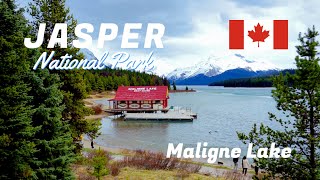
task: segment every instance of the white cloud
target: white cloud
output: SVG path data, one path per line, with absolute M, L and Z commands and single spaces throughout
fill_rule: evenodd
M 320 6 L 320 0 L 310 0 L 306 1 L 296 0 L 262 0 L 258 1 L 250 0 L 205 0 L 199 1 L 173 0 L 151 1 L 147 0 L 125 1 L 124 0 L 118 1 L 114 0 L 106 1 L 99 0 L 94 2 L 82 0 L 76 1 L 67 1 L 67 5 L 80 23 L 83 22 L 91 23 L 96 27 L 92 37 L 97 39 L 97 33 L 101 23 L 116 23 L 119 27 L 119 33 L 117 39 L 111 42 L 106 42 L 106 47 L 103 49 L 96 49 L 95 46 L 88 47 L 99 59 L 107 49 L 111 52 L 126 51 L 136 58 L 142 58 L 146 56 L 153 50 L 156 64 L 158 68 L 156 72 L 160 74 L 164 74 L 178 67 L 185 67 L 196 64 L 212 55 L 221 56 L 231 53 L 238 53 L 243 55 L 250 59 L 258 61 L 267 61 L 277 65 L 281 68 L 289 68 L 294 67 L 294 58 L 296 54 L 295 46 L 299 44 L 297 40 L 299 32 L 305 32 L 307 28 L 315 25 L 318 30 L 320 30 L 320 12 L 318 9 Z M 276 50 L 262 51 L 258 49 L 254 52 L 246 50 L 228 50 L 228 44 L 229 40 L 228 35 L 228 21 L 232 19 L 257 20 L 289 19 L 289 50 Z M 120 49 L 121 39 L 121 33 L 124 23 L 129 23 L 131 22 L 141 22 L 145 28 L 146 23 L 163 23 L 166 27 L 165 37 L 163 39 L 164 49 Z M 20 7 L 25 7 L 30 0 L 16 0 Z M 140 37 L 139 42 L 143 42 L 144 37 Z
M 314 7 L 319 7 L 320 1 L 277 1 L 273 7 L 242 6 L 231 1 L 214 1 L 216 2 L 206 4 L 191 6 L 189 11 L 192 15 L 191 21 L 194 28 L 194 31 L 186 36 L 180 37 L 167 37 L 164 44 L 170 48 L 172 55 L 167 59 L 173 59 L 183 66 L 184 65 L 192 63 L 194 64 L 212 54 L 222 55 L 228 53 L 238 53 L 243 55 L 250 59 L 253 59 L 259 61 L 267 61 L 277 65 L 282 68 L 289 68 L 294 67 L 294 58 L 296 55 L 296 51 L 295 47 L 298 43 L 297 39 L 299 31 L 305 32 L 307 28 L 312 26 L 313 24 L 320 28 L 320 24 L 317 20 L 320 14 Z M 270 50 L 261 52 L 261 51 L 238 50 L 236 51 L 228 49 L 228 19 L 257 19 L 262 20 L 285 19 L 289 20 L 289 50 Z M 181 50 L 185 50 L 182 57 Z M 222 14 L 226 18 L 222 19 Z M 199 56 L 198 58 L 194 56 Z

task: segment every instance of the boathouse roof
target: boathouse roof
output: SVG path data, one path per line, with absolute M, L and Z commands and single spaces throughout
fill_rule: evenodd
M 168 87 L 166 86 L 119 86 L 114 99 L 111 99 L 111 101 L 119 101 L 138 100 L 164 100 L 169 98 L 168 93 Z

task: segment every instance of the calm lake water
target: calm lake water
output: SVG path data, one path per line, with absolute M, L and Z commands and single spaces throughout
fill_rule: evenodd
M 176 93 L 170 94 L 169 106 L 191 107 L 192 111 L 198 114 L 198 118 L 191 122 L 146 122 L 124 121 L 116 121 L 111 118 L 103 118 L 102 123 L 101 135 L 96 140 L 97 143 L 105 146 L 118 148 L 137 149 L 146 149 L 156 151 L 161 151 L 166 152 L 168 143 L 184 143 L 184 147 L 196 147 L 197 142 L 209 142 L 208 147 L 227 147 L 231 148 L 240 147 L 245 156 L 247 145 L 242 144 L 242 142 L 238 140 L 236 132 L 249 132 L 254 123 L 263 123 L 275 128 L 279 126 L 268 119 L 268 112 L 272 112 L 278 115 L 282 115 L 276 108 L 276 104 L 274 100 L 271 96 L 271 88 L 229 88 L 201 86 L 189 86 L 189 89 L 193 88 L 198 91 L 193 93 Z M 182 89 L 183 87 L 177 87 Z

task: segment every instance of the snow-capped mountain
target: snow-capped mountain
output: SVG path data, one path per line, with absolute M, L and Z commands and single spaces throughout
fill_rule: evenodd
M 267 74 L 268 72 L 272 72 L 280 70 L 278 67 L 270 63 L 264 62 L 259 62 L 252 60 L 247 59 L 243 56 L 239 54 L 231 54 L 223 57 L 211 56 L 207 59 L 202 61 L 201 62 L 189 67 L 176 69 L 167 75 L 167 78 L 172 81 L 176 81 L 178 85 L 179 84 L 204 84 L 211 83 L 210 80 L 214 81 L 215 79 L 224 80 L 228 78 L 236 78 L 249 77 L 261 74 Z
M 84 54 L 84 58 L 90 60 L 101 60 L 97 58 L 89 49 L 85 48 L 81 48 L 79 51 L 79 53 L 83 53 Z M 106 67 L 112 67 L 112 64 L 109 63 L 105 61 L 104 63 Z
M 79 50 L 79 53 L 83 53 L 85 58 L 89 60 L 98 60 L 98 59 L 90 50 L 86 48 L 83 48 Z
M 192 77 L 201 74 L 210 77 L 218 75 L 228 70 L 241 68 L 242 69 L 246 69 L 250 71 L 256 71 L 254 72 L 261 71 L 276 70 L 280 69 L 278 68 L 274 65 L 270 63 L 262 62 L 258 62 L 251 60 L 246 59 L 245 57 L 239 54 L 232 54 L 234 55 L 223 56 L 225 57 L 210 56 L 208 59 L 196 64 L 196 65 L 185 68 L 182 68 L 176 69 L 167 75 L 168 78 L 173 79 L 184 79 Z

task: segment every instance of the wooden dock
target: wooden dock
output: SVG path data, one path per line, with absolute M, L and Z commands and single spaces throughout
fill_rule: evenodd
M 124 119 L 127 120 L 142 120 L 159 121 L 193 121 L 194 119 L 194 117 L 189 115 L 180 113 L 175 111 L 170 111 L 166 113 L 124 113 Z

